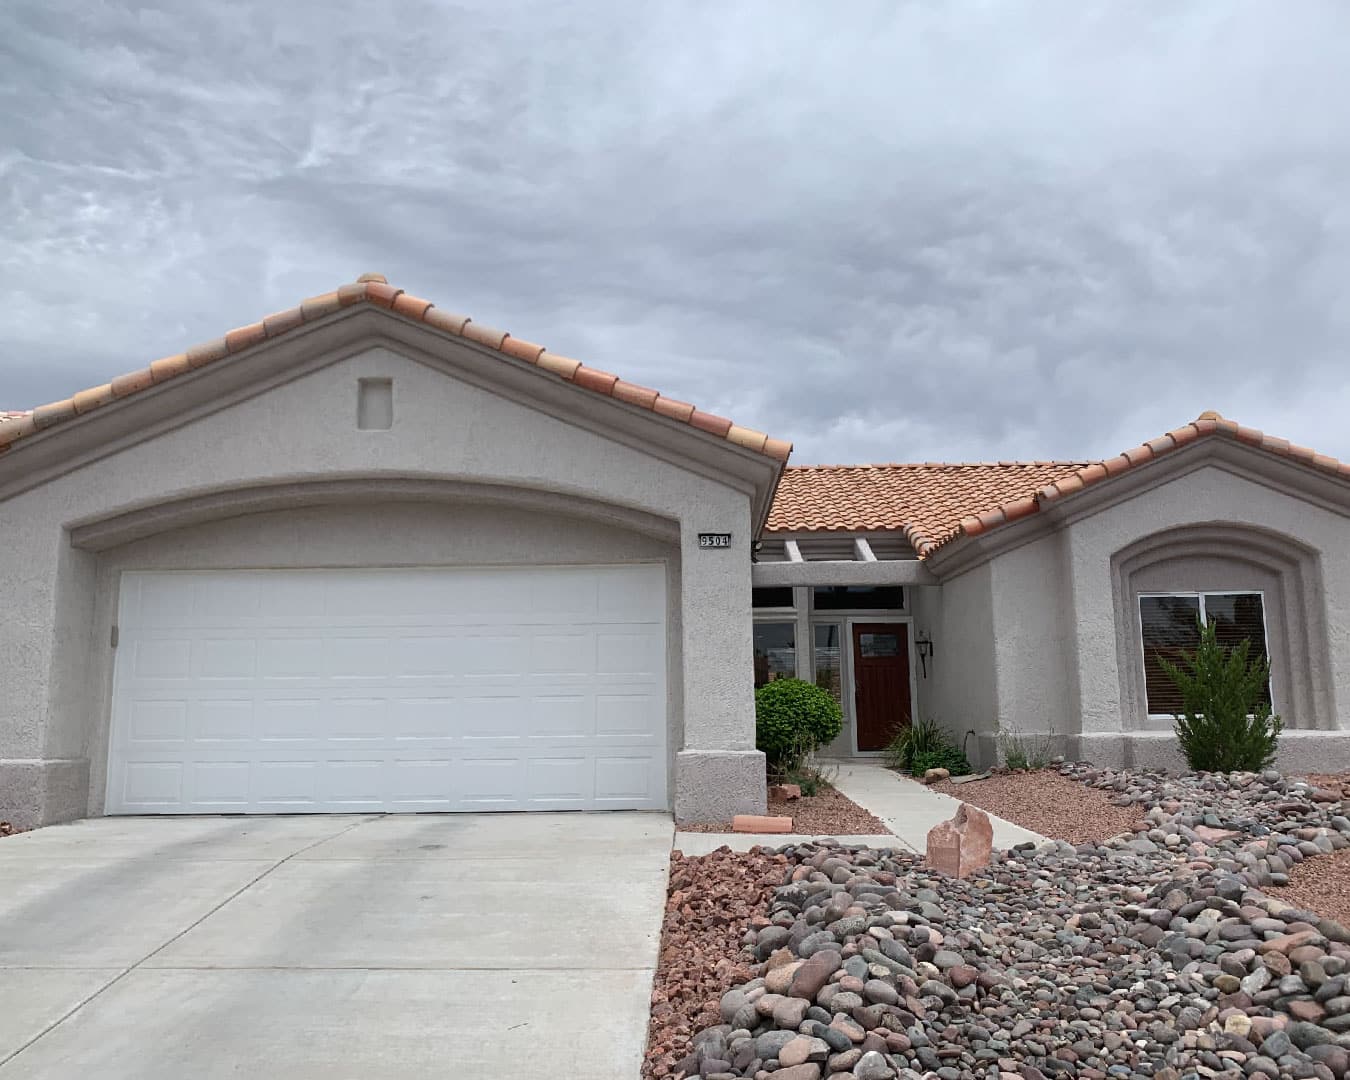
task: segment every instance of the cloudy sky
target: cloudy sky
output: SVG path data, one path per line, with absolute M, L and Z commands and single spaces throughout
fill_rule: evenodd
M 1350 459 L 1350 5 L 1338 0 L 1127 4 L 1111 2 L 555 3 L 305 0 L 260 4 L 83 0 L 7 0 L 0 9 L 0 255 L 7 296 L 0 313 L 0 407 L 30 407 L 104 380 L 370 271 L 447 306 L 796 443 L 796 462 L 1103 456 L 1212 409 Z

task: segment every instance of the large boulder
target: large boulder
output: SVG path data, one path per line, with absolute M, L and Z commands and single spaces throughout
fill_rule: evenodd
M 925 858 L 931 867 L 953 877 L 964 878 L 972 872 L 989 864 L 992 852 L 992 824 L 986 812 L 963 802 L 953 818 L 939 824 L 928 832 Z

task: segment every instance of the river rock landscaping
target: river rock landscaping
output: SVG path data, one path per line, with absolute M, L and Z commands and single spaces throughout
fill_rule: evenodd
M 1111 804 L 1134 811 L 1135 831 L 1105 840 L 1074 844 L 1058 840 L 996 853 L 991 864 L 962 881 L 934 872 L 911 853 L 819 843 L 783 846 L 785 881 L 772 891 L 764 916 L 741 922 L 739 940 L 752 977 L 727 986 L 709 1020 L 668 1067 L 669 1075 L 768 1080 L 873 1080 L 982 1077 L 988 1080 L 1269 1078 L 1350 1079 L 1350 929 L 1276 897 L 1293 868 L 1350 847 L 1350 825 L 1340 793 L 1273 773 L 1174 776 L 1138 770 L 1113 771 L 1066 765 L 1059 774 L 1107 794 Z

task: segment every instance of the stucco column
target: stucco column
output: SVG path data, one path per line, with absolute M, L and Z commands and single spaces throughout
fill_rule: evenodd
M 681 529 L 681 615 L 683 671 L 683 743 L 675 761 L 675 815 L 679 822 L 724 821 L 739 813 L 762 813 L 766 805 L 764 755 L 755 749 L 753 685 L 753 623 L 751 593 L 751 534 L 748 502 L 719 508 L 710 506 L 684 520 Z M 700 547 L 699 533 L 731 533 L 730 548 Z
M 58 634 L 81 634 L 88 626 L 76 628 L 56 620 L 62 556 L 67 547 L 64 531 L 22 514 L 7 514 L 0 522 L 0 551 L 23 552 L 23 557 L 5 560 L 0 567 L 0 595 L 5 596 L 6 616 L 0 623 L 0 817 L 22 828 L 81 817 L 87 812 L 88 765 L 79 747 L 52 744 L 53 713 L 68 704 L 63 695 L 53 699 L 52 684 Z

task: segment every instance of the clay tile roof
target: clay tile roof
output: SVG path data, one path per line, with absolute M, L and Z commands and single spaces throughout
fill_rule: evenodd
M 964 518 L 1015 498 L 1025 498 L 1054 480 L 1072 475 L 1087 463 L 1042 461 L 957 464 L 930 463 L 845 466 L 789 466 L 783 472 L 765 531 L 870 531 L 901 530 L 921 556 L 954 534 Z
M 1350 465 L 1206 411 L 1192 422 L 1102 462 L 1008 462 L 973 464 L 938 464 L 789 467 L 784 471 L 765 531 L 849 531 L 902 530 L 921 558 L 960 538 L 981 535 L 1034 514 L 1046 506 L 1206 438 L 1226 438 L 1275 454 L 1334 477 L 1350 480 Z
M 147 367 L 115 378 L 106 384 L 27 412 L 0 412 L 0 454 L 21 438 L 205 365 L 221 361 L 347 307 L 365 303 L 380 306 L 410 320 L 488 348 L 508 359 L 522 362 L 590 391 L 693 427 L 736 445 L 785 463 L 792 445 L 698 409 L 613 375 L 547 351 L 545 347 L 441 309 L 388 284 L 383 274 L 368 273 L 334 291 L 308 299 L 295 307 L 226 333 L 222 337 L 152 363 Z

